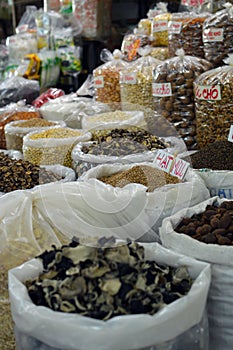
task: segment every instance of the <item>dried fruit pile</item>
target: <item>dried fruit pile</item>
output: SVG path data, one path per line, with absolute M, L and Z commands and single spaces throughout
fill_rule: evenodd
M 215 204 L 211 205 L 207 205 L 206 210 L 202 213 L 198 214 L 194 214 L 191 218 L 185 218 L 181 221 L 176 229 L 176 232 L 181 233 L 188 235 L 197 240 L 208 244 L 212 243 L 222 245 L 233 245 L 233 201 L 224 201 L 219 207 Z
M 39 257 L 43 262 L 44 271 L 34 280 L 25 282 L 27 289 L 32 300 L 35 304 L 48 307 L 55 311 L 75 313 L 98 319 L 107 320 L 118 315 L 137 314 L 146 313 L 152 315 L 165 306 L 185 295 L 190 291 L 192 281 L 185 266 L 176 268 L 165 266 L 161 266 L 152 261 L 145 260 L 144 253 L 144 248 L 136 243 L 130 243 L 123 245 L 116 245 L 112 240 L 101 238 L 97 247 L 93 247 L 81 245 L 78 240 L 73 240 L 69 245 L 65 245 L 58 249 L 54 248 L 48 252 L 44 252 Z

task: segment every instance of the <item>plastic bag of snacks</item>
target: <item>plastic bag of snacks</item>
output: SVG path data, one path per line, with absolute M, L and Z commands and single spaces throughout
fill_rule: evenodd
M 146 258 L 148 266 L 152 260 L 157 276 L 164 280 L 168 279 L 168 274 L 174 276 L 176 289 L 186 278 L 185 285 L 176 297 L 176 302 L 166 301 L 162 307 L 157 306 L 156 311 L 150 315 L 148 306 L 139 311 L 136 305 L 141 304 L 145 297 L 136 297 L 132 300 L 135 305 L 135 311 L 127 312 L 125 316 L 120 312 L 118 317 L 105 320 L 92 318 L 72 313 L 65 307 L 63 313 L 55 311 L 51 308 L 38 306 L 33 302 L 25 285 L 25 281 L 36 279 L 43 271 L 43 260 L 34 259 L 9 272 L 9 286 L 12 315 L 16 325 L 16 334 L 17 344 L 21 349 L 22 345 L 25 350 L 42 348 L 48 350 L 56 349 L 77 350 L 99 350 L 104 348 L 113 350 L 136 349 L 147 350 L 152 349 L 171 348 L 205 350 L 208 346 L 208 327 L 204 316 L 208 291 L 210 282 L 210 269 L 208 264 L 194 260 L 172 252 L 156 244 L 149 245 L 145 244 L 128 243 L 126 247 L 121 245 L 114 250 L 94 247 L 88 247 L 77 243 L 75 248 L 67 246 L 61 253 L 65 255 L 65 250 L 75 257 L 75 249 L 84 251 L 88 258 L 92 253 L 92 260 L 104 262 L 104 267 L 111 262 L 115 262 L 114 276 L 119 274 L 118 262 L 122 261 L 122 253 L 125 257 L 123 260 L 126 267 L 134 268 L 136 276 L 142 276 L 142 269 L 135 266 L 140 263 L 143 267 Z M 105 281 L 104 272 L 98 279 L 98 283 L 102 282 L 105 293 L 109 299 L 109 304 L 119 297 L 118 303 L 124 303 L 124 296 L 118 293 L 120 286 L 123 282 L 118 282 L 118 287 L 114 286 L 114 291 L 118 290 L 113 296 Z M 156 287 L 157 293 L 157 304 L 163 297 L 159 299 L 162 292 L 161 287 Z M 95 253 L 98 248 L 101 253 L 101 258 L 95 259 Z M 144 285 L 138 288 L 138 295 L 148 287 Z M 138 285 L 145 278 L 138 278 Z M 132 288 L 131 279 L 129 279 L 130 291 Z M 99 303 L 92 301 L 93 306 Z M 144 267 L 144 275 L 148 268 Z M 114 282 L 120 280 L 116 277 Z M 50 282 L 49 276 L 46 281 Z M 91 283 L 88 287 L 92 289 Z M 31 325 L 30 330 L 27 324 Z M 82 259 L 87 260 L 86 256 Z M 71 243 L 75 245 L 75 241 Z
M 203 1 L 200 0 L 201 4 L 200 9 L 202 11 L 213 13 L 214 13 L 220 10 L 224 9 L 226 2 L 225 0 L 207 0 Z M 233 2 L 232 0 L 228 0 L 227 2 L 232 4 Z
M 232 350 L 233 333 L 232 328 L 233 306 L 232 289 L 232 277 L 233 273 L 232 264 L 232 215 L 233 201 L 227 201 L 218 197 L 214 197 L 191 208 L 185 209 L 170 217 L 165 219 L 160 230 L 160 235 L 163 245 L 177 252 L 181 252 L 187 256 L 211 263 L 211 285 L 208 297 L 208 314 L 210 329 L 210 350 L 216 350 L 223 349 Z M 220 224 L 216 226 L 218 221 Z
M 63 91 L 60 89 L 55 88 L 51 88 L 49 89 L 40 95 L 37 99 L 32 102 L 32 105 L 37 108 L 39 108 L 47 102 L 51 100 L 53 100 L 57 98 L 65 95 L 64 91 Z
M 172 14 L 169 24 L 169 56 L 174 57 L 177 50 L 183 48 L 186 55 L 195 56 L 202 58 L 206 57 L 204 56 L 204 46 L 202 36 L 203 22 L 208 18 L 209 14 L 198 14 L 191 12 L 189 13 L 180 13 Z
M 38 81 L 30 80 L 25 79 L 21 77 L 14 77 L 7 79 L 0 84 L 0 107 L 3 107 L 7 105 L 12 102 L 17 102 L 21 100 L 26 100 L 26 103 L 30 104 L 33 100 L 39 96 L 39 93 L 40 89 Z
M 196 80 L 194 84 L 195 102 L 195 108 L 197 123 L 197 136 L 198 146 L 201 148 L 208 144 L 217 140 L 225 140 L 228 136 L 230 128 L 233 122 L 233 105 L 231 100 L 233 85 L 233 56 L 232 53 L 226 61 L 228 65 L 211 70 L 201 75 Z
M 129 62 L 135 60 L 140 57 L 139 52 L 138 54 L 138 49 L 143 47 L 149 45 L 151 41 L 150 38 L 138 29 L 135 29 L 133 33 L 128 33 L 124 36 L 121 47 L 121 50 L 124 56 L 124 59 Z
M 101 60 L 106 63 L 93 70 L 93 75 L 94 79 L 95 97 L 96 101 L 104 103 L 120 103 L 120 86 L 119 81 L 120 75 L 120 71 L 126 67 L 127 63 L 122 60 L 122 54 L 119 50 L 115 50 L 112 54 L 108 49 L 103 49 L 101 53 Z
M 196 127 L 194 101 L 193 82 L 198 76 L 210 68 L 209 62 L 196 57 L 185 55 L 184 50 L 177 50 L 177 56 L 165 61 L 158 66 L 154 72 L 153 85 L 154 107 L 156 111 L 174 125 L 187 145 L 188 149 L 194 149 L 197 147 L 196 134 Z
M 139 50 L 141 56 L 138 60 L 131 64 L 125 69 L 120 72 L 120 79 L 121 99 L 122 103 L 126 106 L 132 104 L 132 108 L 136 103 L 136 105 L 140 105 L 146 108 L 153 108 L 152 82 L 153 76 L 153 70 L 162 62 L 150 56 L 151 48 L 147 47 Z
M 53 121 L 56 120 L 63 120 L 66 124 L 69 127 L 77 129 L 81 129 L 82 125 L 81 123 L 83 116 L 88 116 L 111 111 L 110 107 L 106 104 L 101 103 L 89 98 L 79 97 L 74 93 L 47 102 L 40 108 L 40 112 L 44 119 Z
M 219 67 L 217 66 L 223 65 L 225 59 L 229 54 L 233 52 L 233 5 L 227 3 L 224 9 L 209 17 L 205 22 L 203 28 L 203 38 L 204 46 L 205 58 L 212 63 L 214 67 Z
M 144 115 L 143 112 L 139 111 L 132 111 L 134 112 L 115 110 L 117 111 L 97 114 L 92 116 L 84 116 L 82 119 L 82 128 L 86 130 L 104 129 L 113 128 L 118 128 L 131 125 L 134 126 L 138 126 L 142 123 L 144 119 Z
M 47 165 L 60 164 L 65 166 L 72 167 L 71 152 L 74 146 L 78 143 L 82 141 L 89 141 L 91 138 L 91 134 L 86 132 L 82 130 L 77 130 L 66 128 L 58 127 L 60 128 L 52 128 L 42 131 L 35 131 L 28 134 L 23 138 L 23 151 L 24 159 L 29 161 L 34 164 L 43 165 Z
M 23 137 L 27 134 L 33 131 L 39 130 L 43 130 L 52 127 L 58 126 L 64 127 L 66 126 L 65 122 L 61 121 L 55 121 L 51 122 L 46 120 L 37 118 L 37 119 L 26 120 L 22 121 L 23 120 L 15 121 L 11 122 L 5 125 L 4 130 L 6 142 L 6 147 L 8 150 L 11 149 L 22 151 L 23 143 Z
M 163 3 L 160 3 L 161 9 L 163 13 L 160 14 L 155 16 L 153 20 L 152 27 L 152 45 L 155 46 L 168 46 L 168 22 L 171 18 L 171 14 L 167 12 L 167 4 Z
M 7 124 L 13 121 L 22 120 L 28 120 L 36 118 L 40 118 L 40 114 L 39 113 L 36 109 L 31 106 L 27 106 L 22 103 L 22 105 L 14 103 L 12 103 L 5 107 L 0 109 L 0 148 L 6 149 L 6 142 L 4 129 Z

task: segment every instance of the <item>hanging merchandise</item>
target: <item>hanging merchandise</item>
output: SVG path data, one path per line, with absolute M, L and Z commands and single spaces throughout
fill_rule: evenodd
M 171 19 L 168 24 L 169 30 L 169 56 L 174 57 L 177 49 L 183 48 L 186 55 L 196 56 L 201 58 L 205 58 L 204 51 L 204 46 L 202 36 L 203 23 L 209 16 L 209 14 L 197 14 L 193 12 L 181 13 L 172 14 Z
M 186 144 L 188 149 L 194 149 L 197 147 L 196 132 L 196 125 L 195 116 L 194 101 L 193 82 L 198 76 L 210 68 L 211 64 L 207 61 L 193 56 L 186 56 L 183 49 L 177 50 L 176 57 L 169 59 L 158 65 L 154 72 L 153 85 L 154 107 L 156 111 L 174 125 Z
M 232 101 L 233 81 L 233 54 L 231 54 L 228 59 L 224 60 L 224 62 L 229 65 L 210 70 L 198 77 L 194 84 L 196 119 L 197 117 L 197 134 L 198 146 L 201 148 L 205 146 L 209 143 L 215 142 L 217 140 L 227 140 L 231 125 L 233 124 L 233 105 Z
M 219 11 L 214 15 L 210 16 L 205 22 L 203 28 L 203 37 L 205 57 L 208 60 L 212 63 L 214 67 L 217 67 L 224 64 L 224 58 L 226 58 L 229 53 L 233 53 L 233 5 L 229 3 L 224 5 L 225 9 Z
M 138 30 L 134 29 L 133 33 L 128 33 L 124 36 L 121 47 L 121 50 L 124 56 L 124 59 L 129 62 L 135 60 L 141 56 L 138 53 L 138 49 L 145 46 L 149 45 L 151 41 L 150 42 L 150 37 L 144 34 Z
M 36 32 L 36 23 L 35 19 L 36 17 L 37 7 L 32 5 L 28 6 L 26 6 L 26 10 L 21 18 L 19 23 L 17 27 L 16 28 L 16 33 L 31 32 Z
M 153 77 L 153 70 L 162 62 L 150 56 L 151 48 L 149 47 L 138 49 L 138 53 L 142 56 L 139 59 L 132 63 L 120 72 L 120 82 L 121 96 L 122 108 L 129 107 L 127 108 L 134 109 L 140 107 L 148 108 L 153 109 L 152 81 Z
M 119 81 L 120 77 L 120 71 L 124 69 L 128 64 L 122 60 L 123 55 L 119 50 L 115 50 L 112 54 L 108 49 L 103 49 L 100 56 L 102 61 L 106 63 L 97 68 L 93 72 L 93 77 L 95 93 L 95 97 L 96 101 L 104 103 L 120 103 L 121 99 L 120 98 L 120 85 Z
M 162 13 L 154 17 L 152 26 L 152 30 L 151 34 L 152 38 L 152 42 L 153 46 L 168 46 L 168 22 L 171 18 L 171 14 L 167 12 L 167 4 L 163 3 L 160 3 L 156 6 L 161 9 Z

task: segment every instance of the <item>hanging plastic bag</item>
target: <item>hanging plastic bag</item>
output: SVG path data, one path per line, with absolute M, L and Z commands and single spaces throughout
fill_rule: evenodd
M 210 70 L 199 76 L 194 83 L 195 103 L 195 109 L 197 124 L 197 138 L 199 147 L 202 148 L 209 143 L 211 143 L 217 140 L 223 140 L 227 139 L 231 125 L 233 124 L 233 111 L 231 99 L 231 89 L 233 85 L 233 56 L 231 53 L 228 58 L 224 62 L 229 65 Z
M 112 53 L 106 49 L 102 49 L 100 57 L 104 64 L 96 68 L 93 72 L 93 76 L 95 92 L 95 97 L 96 101 L 104 103 L 120 103 L 121 99 L 120 98 L 120 82 L 119 84 L 120 76 L 120 71 L 126 67 L 127 63 L 122 60 L 123 55 L 120 50 L 116 50 Z
M 193 149 L 197 148 L 195 114 L 193 84 L 194 80 L 201 74 L 210 68 L 210 63 L 205 60 L 195 57 L 186 55 L 183 49 L 179 50 L 177 50 L 176 57 L 169 59 L 158 65 L 154 72 L 153 85 L 154 107 L 156 111 L 174 125 L 186 144 L 188 149 Z

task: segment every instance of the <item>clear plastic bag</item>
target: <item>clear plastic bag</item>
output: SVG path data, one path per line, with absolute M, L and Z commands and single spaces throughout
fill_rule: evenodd
M 210 68 L 209 62 L 196 57 L 185 55 L 184 51 L 181 49 L 177 51 L 177 56 L 173 58 L 169 59 L 158 65 L 154 72 L 153 85 L 154 107 L 156 111 L 174 125 L 186 144 L 188 149 L 193 149 L 197 148 L 194 100 L 193 83 L 198 76 Z
M 149 108 L 153 109 L 152 81 L 153 79 L 153 70 L 162 62 L 150 56 L 151 50 L 150 46 L 139 50 L 138 51 L 141 56 L 139 59 L 132 63 L 130 65 L 120 72 L 120 83 L 121 101 L 124 107 L 128 105 L 134 107 L 134 105 L 138 105 L 145 108 Z
M 167 47 L 154 47 L 151 49 L 150 56 L 161 61 L 163 61 L 169 58 L 169 52 Z
M 168 23 L 171 17 L 171 15 L 167 10 L 167 4 L 163 3 L 160 3 L 160 8 L 162 12 L 161 14 L 155 16 L 153 20 L 152 27 L 152 34 L 151 32 L 152 38 L 152 45 L 155 46 L 168 46 Z
M 182 210 L 176 214 L 164 220 L 160 232 L 160 237 L 164 246 L 177 252 L 181 252 L 187 256 L 206 262 L 211 263 L 211 286 L 209 291 L 207 304 L 208 306 L 208 316 L 210 328 L 210 343 L 209 348 L 212 350 L 217 350 L 221 349 L 228 350 L 232 349 L 233 334 L 232 327 L 233 308 L 232 287 L 232 276 L 233 272 L 232 265 L 232 246 L 228 246 L 215 244 L 207 244 L 196 240 L 185 234 L 179 234 L 174 230 L 184 217 L 190 218 L 195 214 L 202 214 L 206 209 L 207 205 L 220 204 L 227 200 L 214 197 L 193 207 Z
M 82 120 L 83 116 L 95 115 L 95 114 L 107 112 L 111 111 L 111 108 L 106 104 L 101 103 L 97 102 L 90 98 L 79 97 L 74 93 L 60 97 L 55 100 L 52 100 L 46 103 L 40 108 L 40 112 L 44 119 L 49 120 L 63 120 L 66 124 L 69 127 L 77 129 L 82 129 Z
M 37 7 L 33 5 L 29 5 L 31 6 L 26 6 L 26 10 L 23 14 L 16 28 L 16 34 L 24 32 L 35 31 L 36 33 L 36 24 L 35 19 L 36 15 Z
M 112 53 L 106 49 L 103 49 L 101 53 L 101 60 L 106 63 L 100 66 L 93 71 L 93 76 L 95 92 L 95 97 L 96 101 L 104 103 L 120 103 L 120 86 L 119 82 L 120 76 L 120 71 L 126 67 L 127 63 L 122 60 L 122 53 L 118 50 L 116 50 Z
M 126 33 L 123 39 L 121 47 L 121 50 L 124 56 L 124 59 L 128 62 L 134 61 L 135 60 L 140 57 L 139 52 L 138 54 L 138 49 L 142 48 L 148 45 L 150 45 L 151 41 L 150 37 L 144 34 L 140 31 L 136 29 L 131 33 Z
M 198 146 L 202 148 L 209 143 L 219 140 L 226 140 L 233 121 L 233 104 L 231 99 L 233 87 L 233 69 L 232 65 L 233 59 L 233 55 L 229 55 L 229 60 L 226 61 L 229 65 L 210 70 L 198 77 L 194 83 L 195 103 L 195 109 L 197 125 L 197 136 Z
M 26 100 L 26 103 L 30 104 L 33 100 L 39 96 L 39 93 L 40 89 L 38 81 L 30 80 L 25 79 L 21 77 L 14 77 L 7 79 L 0 84 L 0 107 L 3 107 L 7 105 L 12 102 L 17 102 L 21 100 Z
M 40 261 L 33 260 L 9 272 L 9 286 L 12 311 L 13 318 L 16 324 L 16 336 L 19 348 L 24 350 L 35 349 L 53 350 L 57 349 L 76 350 L 110 349 L 114 350 L 139 349 L 149 350 L 168 349 L 181 349 L 180 344 L 189 346 L 192 350 L 208 350 L 208 326 L 205 318 L 203 318 L 210 281 L 210 269 L 208 264 L 199 262 L 194 259 L 190 259 L 167 250 L 156 244 L 144 244 L 146 259 L 153 260 L 163 265 L 176 266 L 186 265 L 194 281 L 189 294 L 165 307 L 154 315 L 149 317 L 145 314 L 139 315 L 120 316 L 106 322 L 76 315 L 55 312 L 46 308 L 37 307 L 32 302 L 23 283 L 27 279 L 36 277 L 42 269 L 42 265 Z M 27 328 L 29 323 L 31 327 Z
M 172 14 L 169 24 L 169 56 L 174 57 L 177 50 L 182 48 L 185 52 L 186 55 L 194 56 L 198 57 L 203 58 L 205 57 L 204 52 L 204 46 L 202 36 L 203 22 L 208 18 L 209 14 L 198 14 L 191 12 L 189 13 L 180 13 Z
M 227 3 L 224 9 L 209 17 L 205 22 L 203 28 L 203 38 L 204 46 L 205 58 L 212 63 L 214 67 L 217 67 L 224 64 L 224 59 L 229 55 L 227 54 L 233 53 L 233 5 Z
M 75 130 L 68 128 L 58 128 L 50 128 L 46 130 L 42 131 L 35 131 L 28 134 L 23 138 L 23 151 L 24 159 L 34 164 L 43 165 L 49 165 L 60 164 L 68 167 L 72 167 L 72 163 L 71 154 L 73 148 L 77 143 L 91 140 L 91 133 L 86 132 L 83 130 Z
M 13 61 L 19 61 L 25 57 L 25 55 L 35 53 L 38 51 L 37 46 L 37 42 L 36 35 L 32 33 L 20 33 L 22 34 L 18 34 L 7 37 L 6 41 L 6 45 L 8 49 L 9 55 L 9 59 Z
M 6 124 L 4 128 L 5 137 L 6 141 L 6 147 L 8 150 L 11 149 L 17 150 L 21 152 L 22 152 L 23 142 L 23 137 L 29 133 L 38 130 L 38 131 L 42 130 L 46 130 L 47 128 L 54 127 L 58 126 L 65 127 L 66 125 L 64 121 L 60 121 L 48 122 L 47 120 L 39 119 L 33 119 L 29 122 L 31 126 L 28 126 L 28 121 L 21 121 L 23 120 L 18 121 L 14 121 Z

